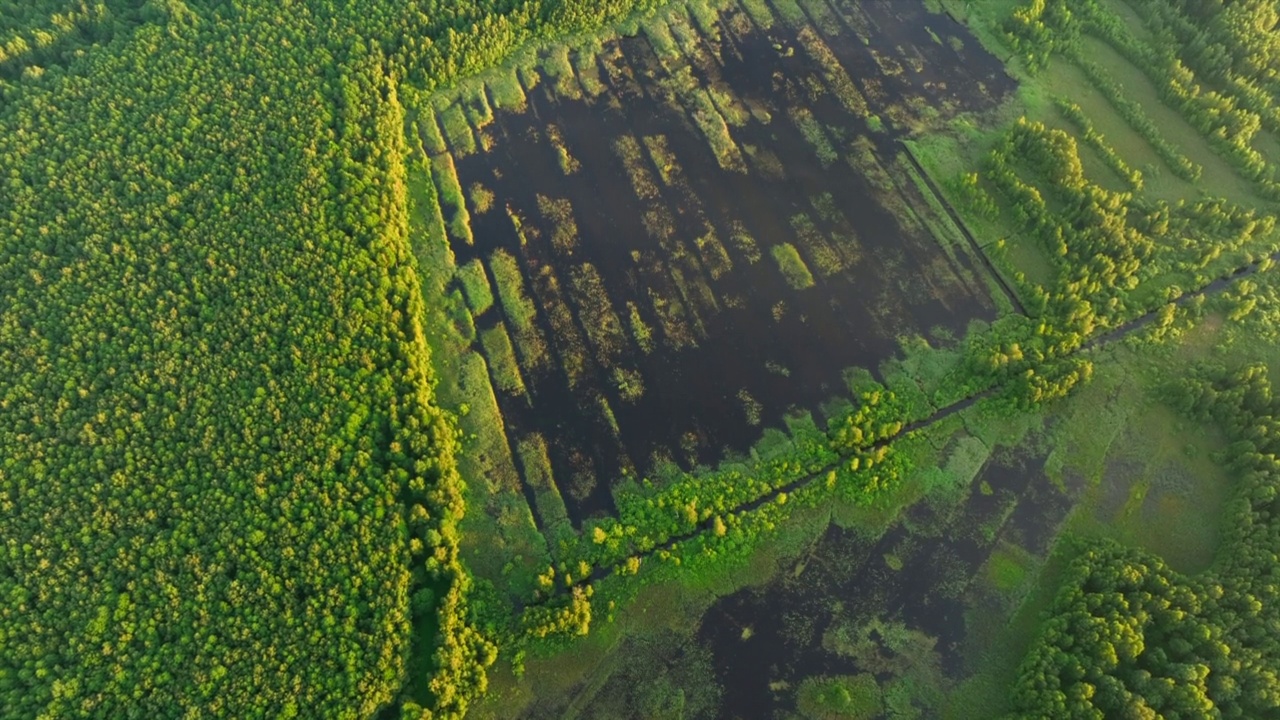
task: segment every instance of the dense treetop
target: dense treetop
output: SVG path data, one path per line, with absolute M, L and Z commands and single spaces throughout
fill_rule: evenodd
M 348 52 L 323 35 L 324 15 L 299 4 L 282 10 L 264 2 L 194 17 L 192 23 L 148 24 L 72 60 L 67 68 L 12 85 L 0 116 L 5 191 L 0 194 L 0 276 L 7 293 L 0 311 L 0 534 L 7 542 L 0 560 L 0 703 L 11 717 L 176 716 L 181 708 L 227 716 L 367 717 L 400 686 L 407 652 L 410 539 L 404 503 L 417 496 L 428 504 L 416 533 L 434 533 L 434 575 L 447 591 L 453 556 L 438 532 L 457 491 L 436 486 L 451 470 L 452 433 L 431 408 L 405 231 L 399 115 L 377 54 Z

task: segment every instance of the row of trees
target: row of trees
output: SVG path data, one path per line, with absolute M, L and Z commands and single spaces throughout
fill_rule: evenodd
M 1266 72 L 1242 75 L 1233 70 L 1222 54 L 1225 44 L 1211 43 L 1215 50 L 1208 52 L 1204 34 L 1197 38 L 1188 35 L 1185 31 L 1203 21 L 1200 9 L 1174 8 L 1170 3 L 1162 2 L 1149 7 L 1152 41 L 1142 41 L 1133 35 L 1118 16 L 1094 3 L 1089 12 L 1091 29 L 1147 74 L 1166 103 L 1179 110 L 1242 175 L 1255 182 L 1261 192 L 1272 200 L 1280 197 L 1274 169 L 1253 144 L 1259 130 L 1266 125 L 1273 133 L 1280 128 L 1280 108 Z M 1275 21 L 1275 3 L 1262 2 L 1243 12 L 1225 13 L 1239 20 L 1250 15 L 1251 21 L 1243 25 L 1231 24 L 1231 28 L 1250 27 L 1264 34 L 1271 34 Z M 1252 37 L 1227 32 L 1218 38 L 1240 50 L 1242 44 L 1253 44 Z M 1264 41 L 1258 51 L 1264 54 L 1269 42 Z M 1211 78 L 1206 85 L 1202 77 Z
M 1131 99 L 1126 89 L 1111 76 L 1101 65 L 1086 59 L 1080 51 L 1072 51 L 1071 57 L 1086 75 L 1093 86 L 1101 92 L 1124 119 L 1155 151 L 1166 165 L 1179 177 L 1190 182 L 1198 181 L 1203 171 L 1203 167 L 1191 160 L 1172 142 L 1168 139 L 1139 103 Z
M 1060 130 L 1048 128 L 1041 123 L 1019 119 L 986 158 L 986 176 L 1012 210 L 1016 221 L 1043 245 L 1058 274 L 1051 286 L 1043 290 L 1033 304 L 1044 314 L 1044 325 L 1037 331 L 1038 341 L 1022 349 L 1021 368 L 1036 367 L 1047 358 L 1065 357 L 1098 329 L 1114 326 L 1135 312 L 1128 297 L 1144 275 L 1151 275 L 1143 264 L 1156 253 L 1156 240 L 1130 222 L 1132 194 L 1112 192 L 1085 178 L 1074 137 Z M 1039 187 L 1024 179 L 1024 172 L 1040 181 Z
M 1074 125 L 1081 138 L 1094 149 L 1112 171 L 1125 182 L 1131 191 L 1140 192 L 1143 188 L 1143 177 L 1141 172 L 1131 167 L 1106 140 L 1083 111 L 1078 104 L 1061 97 L 1055 97 L 1054 102 L 1060 113 Z
M 1014 226 L 1041 245 L 1053 269 L 1053 277 L 1043 287 L 1024 285 L 1028 307 L 1037 319 L 1010 319 L 997 331 L 970 337 L 966 351 L 973 377 L 1000 387 L 1013 403 L 1027 408 L 1060 397 L 1093 373 L 1089 363 L 1075 353 L 1088 340 L 1148 312 L 1151 294 L 1138 292 L 1145 281 L 1185 272 L 1194 288 L 1206 285 L 1212 277 L 1204 270 L 1217 258 L 1271 247 L 1274 241 L 1275 218 L 1216 197 L 1172 204 L 1108 190 L 1085 177 L 1074 136 L 1022 118 L 1008 129 L 987 156 L 983 171 L 963 181 L 969 190 L 959 196 L 976 212 L 992 215 L 995 201 L 985 188 L 990 187 Z M 1076 124 L 1088 128 L 1092 126 L 1082 115 Z M 1182 293 L 1174 287 L 1171 298 Z
M 930 416 L 935 408 L 923 402 L 910 403 L 866 374 L 856 382 L 854 405 L 829 421 L 825 433 L 816 427 L 796 426 L 784 451 L 745 464 L 732 464 L 715 471 L 683 475 L 658 489 L 648 485 L 617 494 L 618 516 L 593 523 L 576 546 L 562 550 L 558 559 L 558 577 L 568 585 L 597 570 L 623 565 L 629 557 L 647 554 L 674 538 L 713 528 L 716 520 L 766 501 L 784 487 L 829 471 L 855 474 L 873 469 L 890 455 L 886 443 L 899 435 L 907 423 Z M 872 501 L 879 495 L 880 483 L 856 482 L 863 503 Z
M 833 498 L 864 505 L 874 503 L 906 475 L 911 465 L 886 444 L 855 450 L 818 473 L 809 472 L 797 479 L 806 481 L 789 490 L 772 492 L 750 502 L 720 511 L 704 511 L 694 502 L 684 508 L 690 530 L 645 550 L 625 544 L 634 533 L 650 531 L 649 527 L 623 526 L 607 521 L 584 535 L 614 551 L 633 551 L 615 565 L 593 566 L 583 561 L 570 592 L 553 595 L 548 601 L 527 608 L 507 632 L 512 638 L 517 669 L 527 654 L 542 655 L 562 651 L 573 636 L 586 634 L 594 617 L 612 620 L 614 609 L 629 601 L 642 586 L 655 583 L 688 581 L 689 576 L 704 578 L 733 572 L 747 565 L 763 544 L 798 512 L 829 504 Z
M 1037 0 L 1016 10 L 1006 24 L 1009 41 L 1034 71 L 1044 66 L 1052 52 L 1061 52 L 1082 67 L 1095 85 L 1154 147 L 1178 174 L 1192 181 L 1200 175 L 1197 168 L 1163 139 L 1153 124 L 1100 67 L 1083 58 L 1081 36 L 1087 32 L 1104 40 L 1145 73 L 1165 103 L 1181 112 L 1225 158 L 1268 199 L 1280 199 L 1276 167 L 1254 146 L 1259 131 L 1264 128 L 1273 133 L 1280 132 L 1280 87 L 1265 59 L 1280 56 L 1280 44 L 1275 41 L 1280 12 L 1274 0 L 1228 4 L 1183 2 L 1179 0 L 1141 0 L 1143 15 L 1151 32 L 1151 40 L 1137 39 L 1118 15 L 1098 0 L 1075 3 L 1062 0 Z
M 1016 122 L 988 154 L 982 175 L 970 183 L 980 191 L 984 182 L 993 188 L 1017 226 L 1039 242 L 1056 269 L 1056 278 L 1044 289 L 1029 288 L 1036 311 L 1046 313 L 1045 322 L 1077 338 L 1068 338 L 1050 354 L 1065 354 L 1098 328 L 1109 328 L 1151 309 L 1133 300 L 1133 291 L 1146 280 L 1175 273 L 1191 273 L 1195 285 L 1205 285 L 1210 279 L 1203 270 L 1219 257 L 1272 250 L 1277 219 L 1271 214 L 1244 207 L 1223 198 L 1207 197 L 1174 203 L 1110 191 L 1085 177 L 1074 138 L 1065 132 L 1023 119 Z
M 863 505 L 877 501 L 908 469 L 887 443 L 901 434 L 906 423 L 932 414 L 933 406 L 906 401 L 864 372 L 854 378 L 855 404 L 831 420 L 825 432 L 814 426 L 797 423 L 784 448 L 745 464 L 730 464 L 711 472 L 684 475 L 658 488 L 646 481 L 617 494 L 618 516 L 589 523 L 576 543 L 560 546 L 554 554 L 556 562 L 541 578 L 551 595 L 524 613 L 517 624 L 503 632 L 521 652 L 548 653 L 562 648 L 566 635 L 586 631 L 584 605 L 615 607 L 638 585 L 619 581 L 647 569 L 639 584 L 669 580 L 677 568 L 711 570 L 742 562 L 797 506 L 810 507 L 835 496 Z M 604 592 L 582 595 L 582 584 L 589 581 Z M 494 618 L 493 626 L 506 625 Z

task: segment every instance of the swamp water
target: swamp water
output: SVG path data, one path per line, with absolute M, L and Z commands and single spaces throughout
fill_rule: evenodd
M 526 104 L 522 111 L 491 109 L 492 91 L 437 112 L 462 191 L 469 195 L 470 239 L 450 233 L 458 266 L 479 259 L 497 300 L 474 320 L 481 337 L 500 327 L 510 339 L 523 389 L 497 392 L 511 447 L 535 433 L 545 439 L 556 485 L 574 522 L 612 511 L 612 486 L 619 478 L 647 476 L 663 466 L 687 469 L 745 452 L 792 409 L 816 411 L 822 402 L 847 392 L 842 373 L 851 366 L 875 367 L 898 351 L 900 337 L 959 337 L 970 320 L 995 316 L 980 265 L 964 252 L 944 251 L 920 219 L 931 210 L 901 167 L 897 137 L 962 110 L 990 109 L 1011 86 L 999 65 L 949 17 L 927 14 L 920 3 L 810 2 L 804 22 L 783 22 L 792 3 L 778 3 L 770 29 L 742 8 L 730 7 L 711 30 L 681 14 L 640 36 L 607 43 L 596 55 L 575 54 L 559 74 L 519 71 Z M 512 272 L 494 272 L 496 251 L 515 259 L 519 285 L 536 313 L 519 320 L 499 297 Z

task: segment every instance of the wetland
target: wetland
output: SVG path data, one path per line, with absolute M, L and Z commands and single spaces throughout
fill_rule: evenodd
M 410 106 L 410 138 L 430 183 L 424 232 L 447 250 L 449 274 L 438 278 L 463 371 L 452 396 L 446 362 L 442 397 L 464 401 L 481 508 L 469 516 L 463 550 L 490 604 L 507 603 L 525 644 L 498 672 L 482 717 L 970 717 L 1013 709 L 1009 690 L 1081 548 L 1108 542 L 1139 547 L 1178 568 L 1211 569 L 1227 485 L 1220 471 L 1189 459 L 1223 451 L 1221 440 L 1163 420 L 1146 434 L 1134 426 L 1145 413 L 1167 418 L 1165 377 L 1152 368 L 1172 362 L 1182 333 L 1253 306 L 1245 297 L 1280 255 L 1257 197 L 1162 204 L 1179 186 L 1141 159 L 1122 124 L 1176 165 L 1179 149 L 1204 158 L 1209 147 L 1176 148 L 1110 82 L 1098 68 L 1079 76 L 1103 90 L 1083 108 L 1060 97 L 1061 68 L 1041 78 L 1008 61 L 985 4 L 830 0 L 681 3 L 639 17 L 621 34 L 535 48 L 508 66 Z M 1163 524 L 1175 515 L 1191 531 L 1181 540 Z
M 954 20 L 900 3 L 804 3 L 807 13 L 784 23 L 790 3 L 768 13 L 730 6 L 709 28 L 683 12 L 649 22 L 639 36 L 607 42 L 595 52 L 548 52 L 542 67 L 516 72 L 517 98 L 502 109 L 492 88 L 457 99 L 418 120 L 438 127 L 422 131 L 444 202 L 456 264 L 485 277 L 460 279 L 495 386 L 510 447 L 533 441 L 544 446 L 553 481 L 572 522 L 612 513 L 617 482 L 662 474 L 664 467 L 690 470 L 749 452 L 764 431 L 798 410 L 818 413 L 824 402 L 849 392 L 844 373 L 850 367 L 877 367 L 900 351 L 903 338 L 924 337 L 942 345 L 964 334 L 971 320 L 991 320 L 998 314 L 986 269 L 961 241 L 935 238 L 930 229 L 949 223 L 908 166 L 897 140 L 958 113 L 991 110 L 1013 86 L 995 58 L 985 54 Z M 469 287 L 496 287 L 497 302 Z

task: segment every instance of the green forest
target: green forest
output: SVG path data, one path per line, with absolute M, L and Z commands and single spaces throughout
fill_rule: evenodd
M 1280 2 L 1272 0 L 413 0 L 406 1 L 0 0 L 0 687 L 0 717 L 621 718 L 1280 717 L 1279 400 L 1273 394 L 1280 338 Z M 1020 520 L 1044 496 L 1052 521 Z

